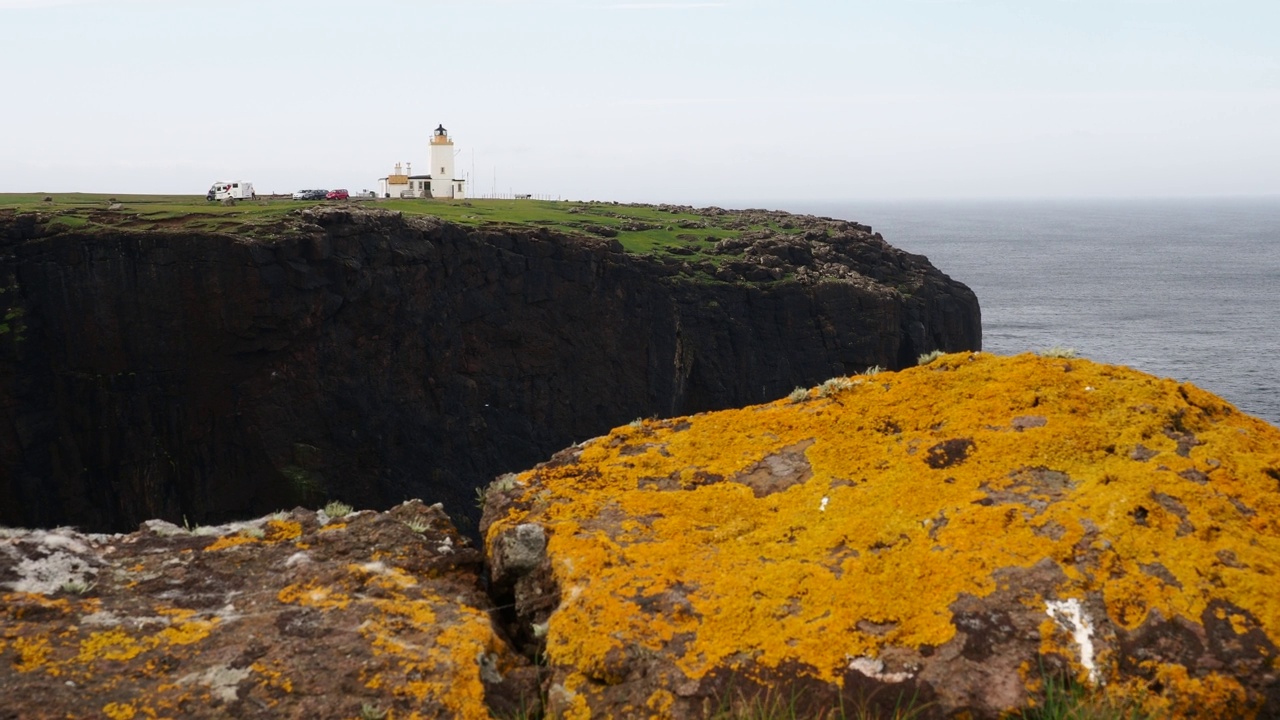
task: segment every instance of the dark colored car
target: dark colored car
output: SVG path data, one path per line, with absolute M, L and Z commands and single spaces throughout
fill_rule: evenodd
M 336 189 L 330 191 L 326 194 L 325 199 L 332 200 L 342 200 L 349 199 L 349 192 L 345 189 Z

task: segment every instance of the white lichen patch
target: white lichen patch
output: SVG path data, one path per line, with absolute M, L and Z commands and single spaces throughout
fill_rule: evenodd
M 1093 625 L 1090 619 L 1085 613 L 1078 599 L 1072 598 L 1060 601 L 1046 601 L 1046 611 L 1049 617 L 1063 629 L 1071 634 L 1074 641 L 1079 648 L 1081 665 L 1088 671 L 1090 683 L 1099 683 L 1099 675 L 1095 660 L 1095 651 L 1093 645 Z
M 290 568 L 300 565 L 305 565 L 311 563 L 312 560 L 307 552 L 303 551 L 299 551 L 289 556 L 284 563 L 285 567 Z
M 32 531 L 0 544 L 0 552 L 12 563 L 11 570 L 18 578 L 3 584 L 12 591 L 46 595 L 64 591 L 83 592 L 93 586 L 98 570 L 91 563 L 91 549 L 83 542 L 66 534 L 70 530 L 61 529 L 52 531 Z
M 436 549 L 436 553 L 442 555 L 450 554 L 454 552 L 452 537 L 448 536 L 445 536 L 443 541 Z
M 867 656 L 851 657 L 848 668 L 856 671 L 872 679 L 891 684 L 900 683 L 912 678 L 914 674 L 907 672 L 885 672 L 885 664 L 881 660 Z
M 112 612 L 108 611 L 99 611 L 83 616 L 80 620 L 80 625 L 91 627 L 114 627 L 122 624 L 124 620 Z
M 188 530 L 171 522 L 158 519 L 145 520 L 141 525 L 141 529 L 154 535 L 162 537 L 170 537 L 184 535 L 188 534 Z
M 253 671 L 248 667 L 238 669 L 223 665 L 210 668 L 202 673 L 195 673 L 185 676 L 178 681 L 179 684 L 191 684 L 196 683 L 208 687 L 212 696 L 226 703 L 234 702 L 237 698 L 237 690 L 239 683 L 246 679 Z

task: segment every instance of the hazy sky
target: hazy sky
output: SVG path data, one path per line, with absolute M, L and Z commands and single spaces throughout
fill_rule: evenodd
M 1280 193 L 1280 2 L 1273 0 L 732 0 L 712 2 L 329 0 L 0 0 L 0 53 L 5 101 L 0 116 L 0 192 L 203 192 L 214 180 L 249 180 L 261 193 L 315 187 L 371 188 L 401 160 L 426 171 L 430 130 L 443 122 L 456 142 L 458 171 L 470 177 L 472 193 L 534 193 L 578 199 L 703 203 L 707 202 L 929 198 L 1257 195 Z

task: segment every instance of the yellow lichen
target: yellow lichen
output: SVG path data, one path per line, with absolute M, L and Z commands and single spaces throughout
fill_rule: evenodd
M 207 552 L 217 551 L 246 544 L 257 542 L 257 539 L 241 534 L 234 534 L 220 537 L 203 549 Z
M 293 584 L 281 589 L 277 595 L 280 602 L 288 604 L 294 604 L 325 609 L 346 609 L 350 603 L 350 599 L 347 595 L 335 591 L 312 580 L 302 583 Z
M 765 668 L 801 661 L 827 681 L 837 680 L 851 656 L 875 656 L 883 646 L 938 647 L 957 632 L 948 608 L 962 593 L 982 598 L 996 590 L 995 572 L 1052 560 L 1067 578 L 1057 597 L 1102 593 L 1111 622 L 1134 629 L 1158 610 L 1162 617 L 1198 620 L 1213 599 L 1224 598 L 1250 614 L 1273 641 L 1280 640 L 1280 601 L 1268 579 L 1280 573 L 1280 501 L 1272 474 L 1280 467 L 1280 431 L 1191 386 L 1082 360 L 966 354 L 944 356 L 925 368 L 880 374 L 832 396 L 624 427 L 583 446 L 577 462 L 545 467 L 519 476 L 529 496 L 541 500 L 492 524 L 487 541 L 521 522 L 543 524 L 563 603 L 550 620 L 546 648 L 550 661 L 592 674 L 607 665 L 607 654 L 631 645 L 658 647 L 677 634 L 687 638 L 675 663 L 692 678 L 746 656 Z M 760 462 L 792 453 L 807 463 L 808 479 L 762 497 L 735 478 L 762 472 Z M 662 617 L 642 611 L 642 598 L 674 594 L 684 611 Z M 867 617 L 893 629 L 876 634 L 858 627 Z M 599 517 L 626 518 L 607 533 Z M 1057 649 L 1072 658 L 1069 637 Z
M 249 666 L 255 672 L 264 678 L 259 683 L 264 687 L 271 687 L 276 688 L 285 693 L 293 693 L 293 681 L 283 673 L 283 671 L 272 669 L 259 662 L 255 662 Z
M 47 664 L 53 650 L 47 638 L 43 636 L 35 637 L 21 637 L 13 639 L 13 647 L 17 656 L 14 662 L 15 669 L 20 673 L 30 672 L 41 668 Z
M 102 712 L 111 720 L 131 720 L 136 716 L 137 712 L 135 705 L 113 702 L 107 704 L 102 708 Z
M 658 689 L 653 692 L 646 701 L 646 707 L 655 714 L 650 715 L 651 720 L 664 720 L 671 717 L 671 710 L 674 704 L 674 696 L 670 691 L 663 689 Z
M 159 633 L 159 639 L 170 645 L 189 645 L 202 641 L 210 635 L 217 623 L 217 618 L 205 621 L 196 621 L 174 624 Z
M 79 652 L 76 661 L 80 663 L 89 663 L 99 659 L 120 661 L 132 659 L 143 652 L 148 648 L 133 637 L 120 630 L 111 630 L 103 632 L 96 632 L 81 641 Z
M 280 542 L 293 540 L 301 536 L 302 532 L 302 527 L 300 523 L 296 521 L 282 520 L 269 520 L 267 523 L 267 529 L 265 539 L 270 542 Z

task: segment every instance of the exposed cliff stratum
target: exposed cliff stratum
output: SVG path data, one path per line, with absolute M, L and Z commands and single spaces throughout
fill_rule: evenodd
M 974 295 L 918 257 L 894 249 L 863 225 L 826 219 L 716 211 L 743 231 L 691 229 L 682 247 L 647 255 L 624 251 L 604 214 L 589 234 L 524 225 L 462 224 L 350 206 L 310 208 L 239 226 L 119 222 L 119 215 L 67 216 L 51 212 L 0 212 L 0 524 L 125 531 L 150 518 L 205 524 L 333 498 L 380 509 L 414 496 L 438 499 L 464 524 L 474 509 L 474 489 L 502 472 L 527 467 L 562 447 L 638 417 L 668 416 L 771 400 L 795 388 L 874 366 L 903 367 L 928 350 L 978 349 L 981 323 Z

